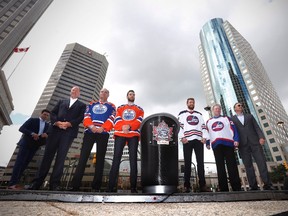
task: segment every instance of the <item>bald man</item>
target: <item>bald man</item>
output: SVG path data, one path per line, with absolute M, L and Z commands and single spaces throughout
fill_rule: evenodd
M 36 178 L 32 182 L 28 189 L 33 190 L 38 190 L 41 186 L 49 171 L 52 162 L 56 153 L 57 153 L 52 173 L 50 177 L 49 186 L 49 190 L 61 190 L 60 184 L 60 180 L 63 174 L 64 164 L 66 156 L 71 145 L 73 141 L 77 136 L 79 128 L 79 124 L 83 121 L 86 105 L 82 102 L 78 100 L 80 93 L 80 88 L 77 86 L 73 86 L 71 90 L 69 99 L 58 100 L 58 102 L 51 112 L 50 118 L 52 126 L 48 130 L 49 134 L 43 158 Z

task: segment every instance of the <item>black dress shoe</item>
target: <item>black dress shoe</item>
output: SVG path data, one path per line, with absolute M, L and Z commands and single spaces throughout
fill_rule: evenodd
M 184 190 L 185 193 L 190 193 L 191 191 L 191 187 L 185 187 Z
M 263 190 L 278 190 L 276 188 L 270 185 L 264 185 L 263 188 Z
M 204 186 L 200 187 L 200 192 L 210 192 L 212 191 L 208 188 L 206 187 L 208 186 Z
M 66 190 L 68 191 L 79 191 L 79 188 L 75 187 L 71 187 Z
M 133 188 L 131 189 L 131 193 L 138 193 L 137 189 Z
M 261 189 L 258 187 L 252 187 L 248 189 L 250 190 L 248 191 L 256 191 Z
M 60 186 L 52 186 L 54 187 L 50 187 L 49 190 L 52 191 L 63 191 L 63 188 Z
M 35 182 L 33 182 L 28 186 L 27 190 L 39 190 L 40 186 L 40 185 Z

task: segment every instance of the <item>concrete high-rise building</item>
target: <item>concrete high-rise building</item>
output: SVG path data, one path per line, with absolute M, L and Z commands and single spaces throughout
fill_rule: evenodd
M 38 117 L 43 109 L 52 110 L 59 99 L 68 98 L 70 97 L 70 90 L 75 85 L 80 87 L 81 94 L 79 99 L 86 104 L 93 100 L 97 99 L 100 91 L 103 87 L 104 82 L 106 75 L 108 66 L 108 62 L 105 56 L 98 53 L 76 43 L 73 43 L 66 46 L 54 70 L 51 75 L 37 104 L 32 115 L 34 117 Z M 73 170 L 69 170 L 70 165 L 75 163 L 80 152 L 80 147 L 81 147 L 84 129 L 81 123 L 77 138 L 73 142 L 68 154 L 65 164 L 67 173 L 66 172 L 64 179 Z M 33 177 L 38 169 L 43 155 L 43 149 L 38 151 L 29 167 L 30 172 L 27 177 Z M 2 181 L 9 180 L 18 150 L 17 147 L 9 163 Z M 50 171 L 48 175 L 50 175 Z
M 19 45 L 35 24 L 48 7 L 52 2 L 54 0 L 2 0 L 0 3 L 0 56 L 0 68 L 2 67 L 12 54 L 15 47 Z
M 211 20 L 204 25 L 200 32 L 201 45 L 199 47 L 201 72 L 205 95 L 208 107 L 216 103 L 220 103 L 223 109 L 223 114 L 230 116 L 235 114 L 233 106 L 236 102 L 240 102 L 244 104 L 245 112 L 253 114 L 265 134 L 266 142 L 264 146 L 264 153 L 268 162 L 282 163 L 288 159 L 288 139 L 284 122 L 288 125 L 288 116 L 263 66 L 256 54 L 249 43 L 228 21 L 224 21 L 219 18 Z
M 3 125 L 11 125 L 12 122 L 9 115 L 14 108 L 12 102 L 12 97 L 7 83 L 6 78 L 2 70 L 3 65 L 7 62 L 10 56 L 12 55 L 14 48 L 18 46 L 29 32 L 41 16 L 52 2 L 54 0 L 2 0 L 0 3 L 0 61 L 1 81 L 0 85 L 1 91 L 1 97 L 0 126 L 0 133 Z

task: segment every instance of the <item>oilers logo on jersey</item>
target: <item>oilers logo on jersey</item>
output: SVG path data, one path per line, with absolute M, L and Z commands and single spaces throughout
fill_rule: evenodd
M 127 109 L 123 111 L 122 118 L 123 119 L 126 121 L 134 120 L 136 115 L 135 111 L 131 109 Z
M 92 109 L 93 113 L 98 114 L 102 114 L 106 112 L 107 110 L 107 106 L 102 104 L 95 104 Z

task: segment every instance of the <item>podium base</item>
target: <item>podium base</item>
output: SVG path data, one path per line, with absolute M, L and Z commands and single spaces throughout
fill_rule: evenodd
M 151 186 L 147 186 L 143 187 L 142 191 L 143 193 L 158 194 L 169 194 L 176 193 L 177 191 L 177 186 L 169 185 L 153 185 Z

